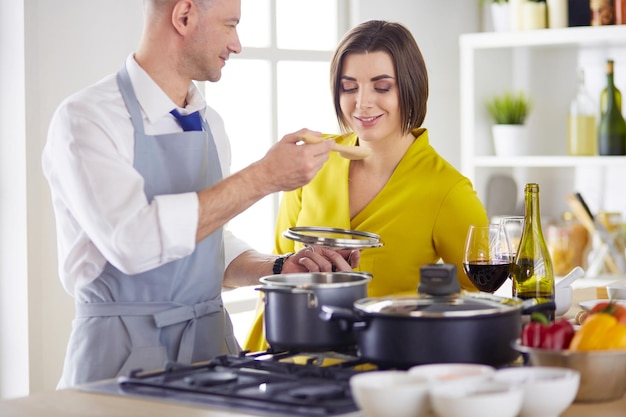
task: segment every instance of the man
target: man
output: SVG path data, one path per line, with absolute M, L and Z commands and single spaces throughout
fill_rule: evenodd
M 240 18 L 240 0 L 144 0 L 144 30 L 137 50 L 119 72 L 64 100 L 53 116 L 43 157 L 43 170 L 49 182 L 57 221 L 60 276 L 65 289 L 76 298 L 76 313 L 59 388 L 124 374 L 135 368 L 157 369 L 167 360 L 189 363 L 240 350 L 220 297 L 221 287 L 255 284 L 260 276 L 281 272 L 351 270 L 346 253 L 304 250 L 287 258 L 260 254 L 221 229 L 229 220 L 269 193 L 297 188 L 309 182 L 328 158 L 331 142 L 300 146 L 301 132 L 284 136 L 261 160 L 228 177 L 230 151 L 222 120 L 207 104 L 191 80 L 218 81 L 228 57 L 241 50 L 236 28 Z M 182 119 L 181 115 L 197 116 L 192 123 Z M 352 265 L 358 264 L 358 256 L 351 256 Z

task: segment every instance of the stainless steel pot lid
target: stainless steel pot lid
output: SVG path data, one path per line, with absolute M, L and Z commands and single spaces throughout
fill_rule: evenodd
M 368 315 L 396 317 L 421 317 L 425 318 L 450 317 L 470 317 L 500 314 L 522 309 L 522 304 L 521 300 L 499 297 L 484 293 L 475 293 L 463 292 L 459 295 L 438 297 L 424 296 L 395 296 L 358 299 L 354 304 L 354 308 L 358 311 Z
M 337 228 L 321 227 L 293 227 L 283 232 L 283 236 L 287 238 L 304 244 L 310 246 L 322 246 L 336 248 L 347 248 L 351 249 L 366 248 L 374 248 L 383 246 L 379 235 L 372 233 L 360 231 Z
M 371 280 L 372 275 L 364 272 L 312 272 L 308 273 L 292 273 L 272 275 L 260 278 L 260 282 L 265 285 L 274 286 L 279 286 L 293 288 L 334 288 L 366 284 Z

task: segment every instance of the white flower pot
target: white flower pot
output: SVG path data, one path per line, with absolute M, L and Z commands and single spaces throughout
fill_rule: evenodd
M 490 9 L 491 7 L 491 14 L 493 26 L 495 32 L 510 32 L 510 22 L 509 3 L 492 3 Z
M 496 156 L 507 157 L 526 156 L 530 154 L 529 138 L 527 132 L 527 126 L 523 125 L 492 125 L 492 132 Z

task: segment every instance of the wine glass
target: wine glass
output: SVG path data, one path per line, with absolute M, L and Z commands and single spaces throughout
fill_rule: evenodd
M 500 224 L 504 232 L 509 244 L 510 250 L 510 255 L 511 261 L 513 264 L 518 249 L 524 227 L 524 216 L 507 216 L 500 219 Z
M 502 224 L 491 224 L 487 226 L 470 225 L 467 235 L 465 245 L 463 264 L 465 273 L 478 290 L 489 293 L 493 293 L 501 287 L 508 277 L 513 260 L 510 256 L 511 250 Z

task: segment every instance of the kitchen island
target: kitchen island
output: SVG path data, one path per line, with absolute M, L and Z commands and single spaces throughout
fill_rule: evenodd
M 203 408 L 180 405 L 166 402 L 83 392 L 76 390 L 69 389 L 59 391 L 38 393 L 27 397 L 9 400 L 0 401 L 0 417 L 101 417 L 172 417 L 253 417 L 259 414 L 251 414 L 239 411 L 224 411 L 211 408 Z M 626 396 L 617 401 L 596 403 L 574 403 L 560 417 L 623 417 L 626 413 Z M 350 414 L 354 417 L 359 414 Z
M 158 400 L 92 393 L 74 389 L 36 393 L 27 397 L 0 401 L 0 416 L 5 417 L 107 417 L 111 416 L 122 417 L 164 417 L 168 416 L 187 417 L 255 417 L 263 414 L 252 414 L 236 410 L 223 410 L 210 407 L 189 406 Z M 576 403 L 571 405 L 560 417 L 587 417 L 591 416 L 612 417 L 622 417 L 626 415 L 626 395 L 619 400 L 610 402 L 588 403 Z M 574 302 L 567 316 L 572 318 L 579 310 L 578 301 L 600 298 L 601 294 L 593 287 L 574 289 Z M 353 413 L 349 415 L 355 417 L 360 413 Z

